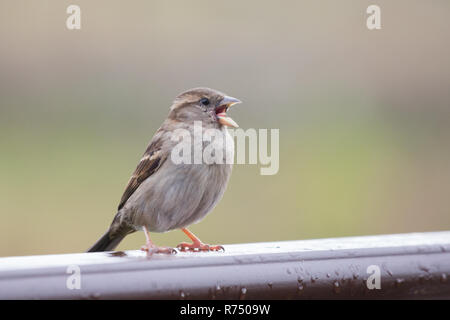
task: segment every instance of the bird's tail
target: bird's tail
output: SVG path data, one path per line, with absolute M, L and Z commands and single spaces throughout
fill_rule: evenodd
M 90 249 L 89 248 L 87 252 L 95 252 L 110 251 L 114 250 L 117 246 L 123 239 L 128 233 L 124 232 L 125 233 L 114 233 L 113 235 L 109 229 Z

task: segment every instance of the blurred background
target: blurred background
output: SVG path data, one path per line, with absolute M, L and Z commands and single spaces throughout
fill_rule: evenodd
M 244 101 L 230 113 L 242 128 L 280 128 L 280 170 L 276 176 L 260 176 L 259 165 L 236 165 L 225 196 L 213 212 L 192 230 L 205 242 L 222 244 L 442 230 L 450 229 L 450 2 L 446 1 L 298 1 L 122 1 L 100 0 L 46 1 L 2 0 L 0 8 L 0 256 L 81 252 L 87 249 L 109 226 L 127 182 L 153 134 L 165 118 L 172 101 L 177 94 L 191 87 L 206 86 L 223 91 Z M 382 30 L 371 31 L 366 28 L 366 8 L 375 2 L 381 7 Z M 81 6 L 81 30 L 68 30 L 66 9 L 71 3 Z M 181 231 L 152 235 L 156 244 L 173 246 L 186 239 Z M 125 239 L 118 249 L 138 249 L 144 242 L 144 233 L 135 233 Z

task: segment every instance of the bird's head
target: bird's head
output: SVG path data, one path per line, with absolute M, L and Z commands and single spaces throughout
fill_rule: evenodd
M 220 126 L 238 127 L 237 123 L 227 115 L 228 108 L 236 104 L 241 103 L 241 101 L 235 98 L 226 95 L 221 92 L 208 88 L 195 88 L 186 91 L 178 95 L 170 109 L 169 118 L 173 120 L 188 122 L 193 121 L 197 121 L 217 123 Z

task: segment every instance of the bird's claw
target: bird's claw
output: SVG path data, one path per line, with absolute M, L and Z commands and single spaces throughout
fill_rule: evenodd
M 200 252 L 219 251 L 225 251 L 224 247 L 220 245 L 210 245 L 202 243 L 186 243 L 184 242 L 179 244 L 176 248 L 181 251 L 184 252 Z

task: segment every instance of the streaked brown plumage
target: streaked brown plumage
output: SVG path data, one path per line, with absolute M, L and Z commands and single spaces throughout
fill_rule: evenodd
M 201 123 L 203 131 L 210 129 L 217 129 L 222 132 L 225 139 L 224 157 L 231 157 L 234 150 L 233 141 L 225 127 L 230 126 L 237 126 L 235 122 L 225 114 L 229 106 L 241 102 L 218 91 L 207 88 L 195 88 L 178 95 L 170 109 L 169 115 L 160 128 L 156 132 L 128 183 L 118 207 L 118 211 L 109 229 L 89 250 L 91 252 L 113 250 L 125 236 L 138 230 L 144 230 L 147 238 L 147 243 L 144 248 L 148 253 L 159 252 L 172 252 L 173 248 L 157 247 L 151 242 L 147 231 L 164 232 L 175 229 L 181 229 L 193 240 L 192 244 L 183 243 L 178 246 L 181 250 L 219 250 L 221 246 L 211 246 L 204 244 L 185 227 L 200 220 L 213 209 L 222 196 L 224 192 L 231 173 L 232 164 L 226 163 L 174 164 L 169 154 L 178 142 L 171 139 L 173 132 L 178 129 L 184 129 L 194 135 L 194 123 Z

